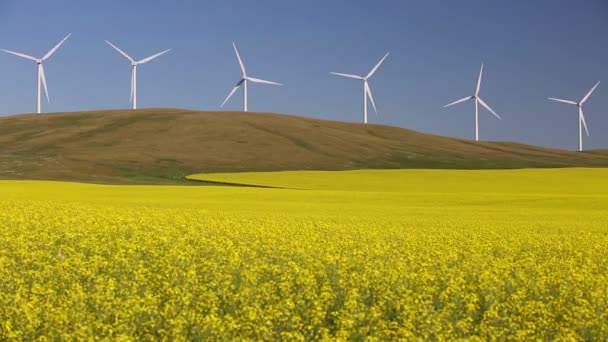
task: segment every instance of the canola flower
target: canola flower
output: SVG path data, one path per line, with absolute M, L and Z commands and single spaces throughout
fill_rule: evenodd
M 427 185 L 426 193 L 399 183 L 404 172 L 370 171 L 355 173 L 360 184 L 350 184 L 348 172 L 326 186 L 310 181 L 306 190 L 266 189 L 218 187 L 126 187 L 44 182 L 0 182 L 3 197 L 0 201 L 0 340 L 77 340 L 94 338 L 112 340 L 372 340 L 608 340 L 608 200 L 604 169 L 523 172 L 511 180 L 495 178 L 494 193 L 481 185 L 477 191 L 466 186 L 485 181 L 447 172 L 443 182 L 432 176 L 416 180 Z M 364 188 L 366 179 L 384 179 L 384 187 Z M 569 181 L 573 173 L 587 180 Z M 529 187 L 526 180 L 534 179 L 535 186 Z M 463 183 L 455 186 L 453 176 Z

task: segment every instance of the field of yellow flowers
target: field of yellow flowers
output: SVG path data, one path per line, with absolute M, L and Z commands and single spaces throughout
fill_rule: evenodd
M 299 172 L 191 176 L 199 179 L 270 186 L 278 188 L 210 186 L 118 186 L 32 181 L 0 181 L 0 340 L 79 340 L 94 337 L 111 340 L 457 340 L 607 340 L 608 332 L 608 169 L 566 169 L 556 170 L 471 171 L 397 171 Z

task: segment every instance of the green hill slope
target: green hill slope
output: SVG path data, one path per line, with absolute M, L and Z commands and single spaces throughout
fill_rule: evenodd
M 29 179 L 62 180 L 109 183 L 146 183 L 157 184 L 186 182 L 183 177 L 193 173 L 290 170 L 329 170 L 383 168 L 431 168 L 466 169 L 595 166 L 608 166 L 608 153 L 601 151 L 582 153 L 543 148 L 514 143 L 477 142 L 425 134 L 395 127 L 338 122 L 275 114 L 230 112 L 202 112 L 174 109 L 144 109 L 44 114 L 40 115 L 28 114 L 0 118 L 0 179 Z

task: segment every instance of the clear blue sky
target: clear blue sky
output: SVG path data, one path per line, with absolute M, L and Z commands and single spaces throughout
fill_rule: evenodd
M 138 101 L 140 107 L 175 107 L 215 111 L 241 74 L 230 43 L 237 42 L 251 76 L 282 82 L 284 87 L 253 85 L 250 89 L 250 110 L 286 113 L 328 119 L 360 122 L 362 114 L 362 90 L 359 82 L 328 75 L 330 71 L 364 74 L 389 50 L 392 54 L 370 82 L 380 115 L 371 114 L 369 122 L 399 126 L 430 133 L 467 138 L 473 138 L 473 102 L 442 109 L 446 103 L 472 93 L 481 61 L 487 66 L 481 95 L 505 120 L 499 121 L 486 112 L 481 112 L 481 139 L 486 140 L 504 140 L 571 149 L 577 148 L 577 108 L 547 101 L 548 96 L 578 100 L 599 80 L 603 81 L 585 108 L 591 134 L 585 141 L 585 148 L 608 148 L 608 0 L 517 0 L 503 1 L 469 0 L 448 1 L 442 0 L 323 0 L 289 1 L 282 0 L 144 1 L 107 0 L 101 1 L 34 1 L 0 0 L 0 48 L 41 56 L 69 32 L 74 33 L 60 51 L 44 65 L 52 103 L 43 103 L 43 111 L 50 112 L 120 108 L 129 108 L 129 63 L 102 41 L 108 39 L 139 59 L 167 48 L 174 51 L 138 68 Z M 0 56 L 0 115 L 34 112 L 35 108 L 35 64 L 2 52 Z M 241 110 L 243 96 L 238 94 L 227 104 L 226 109 Z

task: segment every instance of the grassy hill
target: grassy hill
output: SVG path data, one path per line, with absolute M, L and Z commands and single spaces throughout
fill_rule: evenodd
M 26 114 L 0 118 L 0 179 L 64 180 L 107 183 L 138 183 L 163 184 L 187 182 L 183 176 L 196 173 L 221 172 L 292 170 L 330 170 L 380 168 L 422 168 L 475 169 L 592 166 L 608 166 L 608 150 L 581 153 L 537 147 L 516 143 L 478 142 L 425 134 L 395 127 L 338 122 L 275 114 L 230 112 L 203 112 L 175 109 L 142 109 L 43 114 Z

